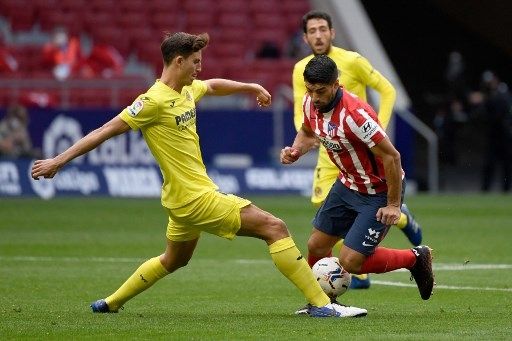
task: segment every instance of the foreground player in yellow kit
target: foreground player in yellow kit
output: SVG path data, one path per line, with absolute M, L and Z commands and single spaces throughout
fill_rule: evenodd
M 326 54 L 334 60 L 340 72 L 340 82 L 346 90 L 358 96 L 361 100 L 366 101 L 366 93 L 367 85 L 379 93 L 380 99 L 378 117 L 385 130 L 390 120 L 396 96 L 395 90 L 391 83 L 375 69 L 371 65 L 367 59 L 355 52 L 346 50 L 332 45 L 335 35 L 335 31 L 332 27 L 332 19 L 327 13 L 313 10 L 304 15 L 302 22 L 305 42 L 309 45 L 313 53 L 296 63 L 293 72 L 294 113 L 294 122 L 297 132 L 301 128 L 303 120 L 302 100 L 306 90 L 303 75 L 306 64 L 316 55 Z M 311 202 L 316 206 L 321 206 L 339 173 L 339 169 L 331 162 L 324 147 L 320 145 L 318 159 L 314 174 Z M 405 204 L 401 207 L 402 214 L 396 226 L 401 229 L 413 245 L 418 246 L 422 240 L 422 232 L 420 226 L 414 219 Z M 352 279 L 351 288 L 367 288 L 371 285 L 368 275 L 354 275 Z M 326 255 L 316 255 L 310 250 L 308 257 L 308 261 L 311 266 Z
M 68 149 L 54 158 L 36 161 L 32 169 L 32 176 L 35 180 L 40 177 L 51 178 L 66 164 L 75 158 L 90 151 L 111 137 L 122 134 L 132 129 L 140 129 L 148 146 L 159 165 L 163 174 L 162 203 L 170 217 L 167 229 L 167 246 L 164 253 L 143 263 L 119 289 L 104 299 L 97 300 L 90 305 L 94 313 L 117 312 L 128 300 L 147 289 L 160 279 L 186 265 L 192 256 L 202 231 L 233 240 L 235 235 L 255 237 L 266 242 L 274 264 L 303 294 L 312 305 L 308 315 L 315 317 L 341 317 L 364 316 L 368 312 L 364 309 L 332 304 L 315 279 L 307 263 L 295 245 L 284 222 L 254 205 L 248 200 L 229 194 L 220 193 L 217 187 L 208 176 L 202 160 L 196 128 L 196 102 L 204 95 L 214 95 L 218 96 L 244 92 L 254 95 L 260 106 L 268 106 L 271 102 L 271 95 L 259 84 L 238 82 L 222 79 L 213 79 L 202 81 L 196 79 L 201 69 L 202 49 L 207 46 L 209 39 L 207 34 L 193 35 L 185 33 L 168 34 L 161 45 L 164 68 L 160 79 L 145 93 L 139 96 L 132 104 L 103 126 L 91 132 Z

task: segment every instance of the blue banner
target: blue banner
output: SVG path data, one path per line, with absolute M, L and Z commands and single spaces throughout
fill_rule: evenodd
M 160 196 L 162 181 L 160 170 L 157 165 L 133 165 L 119 164 L 93 165 L 73 162 L 65 167 L 52 179 L 33 180 L 30 175 L 33 160 L 0 160 L 0 197 L 37 196 L 45 199 L 49 199 L 60 196 L 101 196 L 124 197 L 148 197 L 155 198 Z M 251 167 L 244 169 L 212 168 L 208 170 L 208 174 L 223 192 L 238 194 L 298 194 L 309 195 L 312 185 L 313 169 L 309 168 L 276 166 L 278 167 Z
M 199 109 L 197 117 L 197 126 L 203 158 L 205 164 L 212 164 L 216 155 L 229 153 L 234 154 L 245 154 L 250 156 L 254 164 L 271 164 L 277 161 L 272 159 L 273 137 L 272 112 L 261 110 L 219 110 Z M 30 122 L 28 128 L 34 147 L 40 148 L 44 157 L 52 157 L 63 151 L 79 139 L 91 131 L 99 127 L 117 115 L 123 109 L 80 109 L 64 110 L 29 108 Z M 154 160 L 147 147 L 140 132 L 131 131 L 125 134 L 110 139 L 86 156 L 84 164 L 97 165 L 112 164 L 135 165 L 145 165 L 154 164 Z M 285 140 L 290 144 L 295 136 L 291 111 L 286 111 L 285 116 L 285 121 L 290 123 L 286 125 Z M 0 119 L 5 114 L 0 111 Z

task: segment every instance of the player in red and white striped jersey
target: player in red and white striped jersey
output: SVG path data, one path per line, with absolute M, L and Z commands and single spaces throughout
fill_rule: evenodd
M 339 88 L 336 94 L 339 99 L 334 107 L 327 112 L 322 112 L 316 109 L 311 97 L 307 95 L 303 103 L 304 115 L 304 124 L 313 130 L 325 147 L 332 162 L 337 165 L 340 170 L 339 178 L 343 184 L 349 188 L 363 193 L 372 194 L 385 191 L 387 187 L 384 178 L 384 172 L 382 161 L 373 154 L 368 152 L 368 148 L 375 146 L 387 136 L 382 127 L 379 125 L 377 115 L 369 105 L 361 101 L 351 93 Z
M 340 262 L 348 272 L 357 274 L 366 273 L 381 273 L 403 268 L 410 269 L 416 281 L 422 298 L 427 300 L 432 292 L 434 282 L 431 261 L 431 253 L 429 247 L 421 246 L 404 250 L 384 248 L 378 246 L 392 224 L 396 223 L 400 216 L 400 207 L 403 195 L 403 172 L 401 167 L 400 156 L 378 121 L 377 114 L 370 106 L 342 88 L 339 83 L 338 70 L 334 61 L 326 55 L 319 55 L 312 58 L 305 67 L 304 76 L 307 92 L 303 101 L 303 124 L 291 147 L 285 147 L 281 152 L 281 163 L 286 164 L 293 163 L 315 146 L 317 139 L 324 145 L 330 158 L 340 170 L 339 176 L 313 220 L 314 228 L 308 240 L 308 252 L 314 257 L 322 257 L 328 254 L 337 241 L 344 237 L 344 243 L 339 256 Z

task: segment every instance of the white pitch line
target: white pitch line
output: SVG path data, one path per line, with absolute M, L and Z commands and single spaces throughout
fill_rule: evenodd
M 483 287 L 479 287 L 457 286 L 439 285 L 435 285 L 434 290 L 438 289 L 459 290 L 465 290 L 488 291 L 497 291 L 512 292 L 512 288 L 503 288 Z M 407 283 L 399 282 L 386 281 L 376 280 L 372 279 L 371 282 L 372 286 L 374 284 L 387 286 L 408 287 L 416 287 L 416 285 Z
M 0 260 L 11 261 L 40 262 L 84 262 L 127 263 L 134 263 L 146 260 L 145 258 L 113 257 L 65 257 L 43 256 L 0 256 Z M 465 264 L 451 263 L 433 263 L 433 271 L 456 271 L 479 270 L 505 270 L 512 269 L 512 264 L 475 264 L 469 263 Z M 269 259 L 233 259 L 229 261 L 241 264 L 266 264 L 272 261 Z M 214 259 L 204 259 L 196 258 L 193 260 L 197 261 L 218 262 Z M 394 270 L 398 272 L 409 270 L 404 269 Z
M 145 260 L 142 258 L 134 258 L 112 257 L 62 257 L 40 256 L 11 256 L 13 257 L 5 256 L 0 256 L 0 260 L 16 261 L 35 262 L 89 262 L 112 263 L 131 263 L 143 261 Z
M 144 258 L 110 257 L 63 257 L 41 256 L 0 256 L 0 261 L 37 262 L 87 262 L 110 263 L 139 263 L 145 260 Z M 454 271 L 477 270 L 505 270 L 512 269 L 512 264 L 470 264 L 442 263 L 434 263 L 433 267 L 435 271 Z M 436 285 L 434 289 L 463 290 L 488 291 L 495 291 L 512 292 L 512 288 L 475 287 L 461 286 Z M 372 284 L 388 286 L 407 287 L 416 287 L 416 284 L 408 283 L 376 280 L 372 279 Z M 242 264 L 266 264 L 272 261 L 264 259 L 232 259 L 231 262 Z M 209 262 L 214 262 L 217 260 L 207 259 L 196 259 L 196 261 Z M 395 271 L 408 271 L 404 269 Z

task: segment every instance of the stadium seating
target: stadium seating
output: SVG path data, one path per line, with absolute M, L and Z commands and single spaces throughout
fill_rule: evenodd
M 260 81 L 272 91 L 281 84 L 291 84 L 290 72 L 294 62 L 285 55 L 286 47 L 293 34 L 299 29 L 301 16 L 310 9 L 309 1 L 304 0 L 36 0 L 1 0 L 0 5 L 0 16 L 7 20 L 13 33 L 29 31 L 35 26 L 44 32 L 50 33 L 55 27 L 65 26 L 72 35 L 86 35 L 95 43 L 113 45 L 127 61 L 131 55 L 153 68 L 156 78 L 161 71 L 162 64 L 159 45 L 165 31 L 174 32 L 182 30 L 193 33 L 208 32 L 212 41 L 205 54 L 201 78 L 228 77 L 243 81 Z M 16 78 L 51 77 L 51 73 L 41 68 L 39 57 L 41 45 L 30 45 L 10 46 L 20 65 L 18 75 L 0 74 L 0 78 L 12 77 Z M 98 91 L 71 90 L 69 98 L 72 105 L 99 105 L 111 103 Z M 258 50 L 267 41 L 278 47 L 282 56 L 275 60 L 257 60 L 256 55 Z M 4 94 L 0 99 L 1 106 L 11 99 Z

